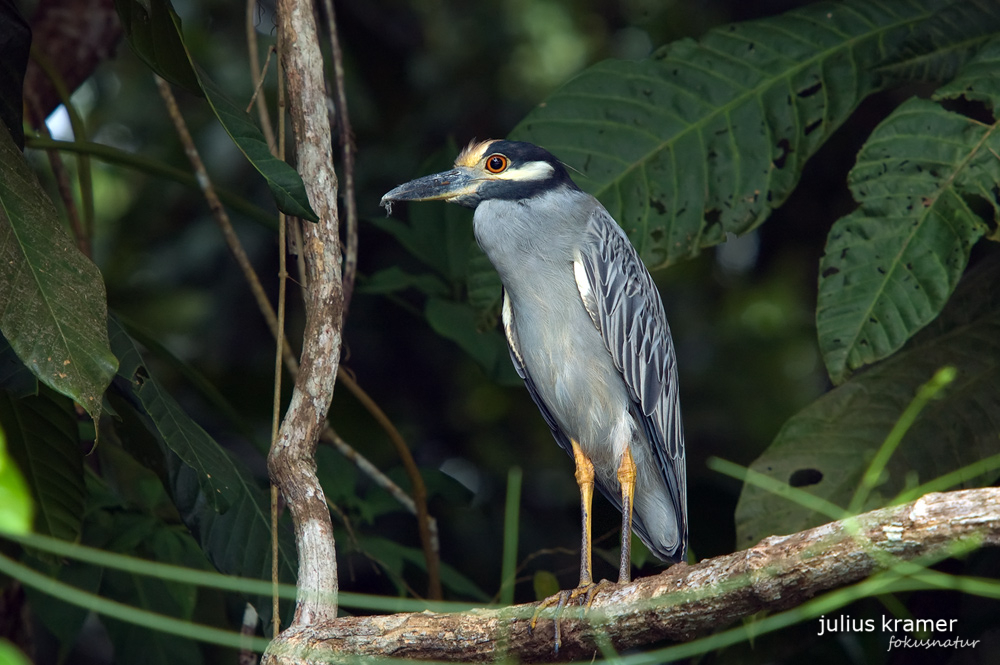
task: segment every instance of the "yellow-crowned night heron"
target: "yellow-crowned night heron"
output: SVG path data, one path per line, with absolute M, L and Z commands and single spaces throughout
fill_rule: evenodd
M 594 589 L 591 565 L 591 504 L 594 485 L 622 511 L 620 583 L 630 579 L 630 534 L 633 529 L 654 555 L 669 562 L 684 559 L 687 539 L 685 455 L 679 403 L 675 353 L 659 292 L 626 235 L 602 205 L 576 186 L 561 163 L 550 152 L 529 143 L 498 140 L 471 143 L 458 157 L 453 170 L 420 178 L 393 189 L 382 198 L 383 207 L 397 201 L 448 200 L 474 209 L 475 238 L 499 273 L 504 289 L 502 319 L 512 361 L 559 445 L 573 457 L 581 496 L 583 531 L 579 587 L 560 599 L 561 604 L 585 594 L 590 600 Z

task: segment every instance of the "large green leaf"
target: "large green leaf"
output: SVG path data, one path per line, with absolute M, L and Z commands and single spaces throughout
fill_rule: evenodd
M 230 101 L 223 92 L 195 62 L 185 44 L 179 18 L 168 0 L 116 0 L 116 6 L 121 17 L 129 42 L 138 55 L 163 78 L 199 94 L 204 94 L 217 117 L 236 145 L 265 179 L 279 210 L 291 215 L 316 222 L 318 218 L 310 205 L 301 177 L 290 165 L 272 155 L 261 132 L 245 111 Z
M 127 41 L 137 55 L 161 77 L 198 95 L 202 94 L 198 79 L 188 58 L 182 37 L 181 21 L 168 0 L 114 0 Z
M 996 215 L 995 183 L 1000 181 L 1000 133 L 997 122 L 990 124 L 947 110 L 930 100 L 912 99 L 903 104 L 876 128 L 863 148 L 850 175 L 850 186 L 861 207 L 832 226 L 820 270 L 817 321 L 819 342 L 830 376 L 839 384 L 853 370 L 890 355 L 939 313 L 964 271 L 972 245 L 988 230 L 974 199 Z M 995 105 L 1000 103 L 1000 40 L 968 62 L 957 79 L 937 97 L 967 93 Z
M 223 573 L 269 580 L 271 567 L 271 547 L 250 545 L 271 542 L 269 495 L 252 478 L 244 466 L 219 447 L 218 443 L 186 416 L 148 373 L 134 344 L 117 321 L 111 320 L 111 344 L 122 359 L 122 370 L 109 395 L 121 420 L 118 429 L 123 445 L 141 462 L 158 474 L 182 519 L 214 566 Z M 289 532 L 282 530 L 279 534 L 280 577 L 285 581 L 294 580 L 295 551 Z M 266 623 L 270 618 L 270 603 L 266 598 L 255 599 L 256 609 Z M 153 392 L 143 392 L 153 385 Z
M 790 419 L 763 455 L 750 468 L 777 480 L 797 487 L 846 508 L 873 456 L 920 387 L 942 366 L 954 366 L 958 372 L 957 380 L 923 410 L 890 460 L 884 481 L 870 497 L 865 509 L 876 508 L 908 486 L 929 481 L 1000 451 L 1000 259 L 994 255 L 986 266 L 974 271 L 962 282 L 939 319 L 920 333 L 902 351 L 828 393 Z M 736 510 L 737 547 L 746 547 L 771 534 L 795 532 L 825 522 L 826 518 L 784 498 L 746 484 Z M 971 486 L 992 482 L 998 475 L 994 472 L 966 483 Z
M 85 499 L 83 458 L 77 433 L 77 423 L 72 403 L 66 398 L 47 393 L 36 396 L 17 398 L 7 390 L 0 390 L 0 422 L 6 434 L 10 454 L 24 475 L 33 496 L 36 508 L 35 531 L 73 542 L 78 538 Z
M 104 548 L 110 551 L 127 554 L 139 553 L 143 558 L 189 567 L 199 560 L 204 566 L 204 559 L 197 550 L 197 546 L 189 535 L 179 533 L 155 517 L 126 513 L 114 515 L 113 531 L 116 537 Z M 100 594 L 106 597 L 134 607 L 185 620 L 192 620 L 198 594 L 195 586 L 108 568 L 104 571 Z M 190 665 L 197 665 L 203 662 L 200 649 L 194 641 L 106 617 L 102 619 L 115 649 L 117 662 L 171 665 L 180 662 Z
M 215 114 L 236 145 L 260 174 L 264 177 L 279 210 L 289 215 L 316 222 L 318 217 L 311 207 L 302 179 L 293 167 L 272 155 L 262 133 L 244 110 L 231 102 L 222 90 L 196 65 L 195 70 L 202 88 Z
M 62 226 L 55 208 L 5 129 L 0 126 L 0 329 L 21 361 L 45 384 L 78 402 L 95 418 L 100 411 L 100 398 L 115 372 L 116 361 L 108 346 L 106 297 L 103 280 L 97 267 L 76 248 Z
M 791 193 L 807 160 L 877 85 L 872 69 L 905 39 L 913 27 L 944 3 L 935 0 L 874 2 L 855 0 L 841 3 L 819 3 L 775 17 L 713 29 L 699 41 L 684 40 L 668 45 L 644 61 L 606 61 L 595 65 L 553 93 L 518 125 L 511 137 L 544 145 L 581 175 L 580 186 L 597 196 L 630 236 L 649 268 L 665 266 L 724 240 L 727 233 L 743 233 L 755 227 Z
M 148 372 L 137 348 L 117 321 L 113 320 L 109 324 L 111 344 L 120 361 L 119 377 L 123 380 L 115 384 L 139 409 L 155 437 L 177 455 L 184 464 L 194 470 L 205 497 L 217 512 L 225 512 L 240 496 L 240 479 L 228 455 L 208 433 L 190 418 L 176 402 Z
M 495 327 L 482 328 L 478 313 L 469 304 L 437 298 L 429 298 L 425 308 L 425 314 L 429 323 L 438 334 L 455 342 L 478 363 L 492 380 L 505 385 L 520 385 L 521 381 L 512 366 L 506 342 Z
M 949 81 L 969 57 L 996 33 L 1000 30 L 1000 8 L 994 0 L 960 0 L 943 7 L 915 29 L 894 55 L 881 64 L 876 71 L 887 79 L 885 83 L 899 82 L 906 83 L 914 80 L 935 81 Z

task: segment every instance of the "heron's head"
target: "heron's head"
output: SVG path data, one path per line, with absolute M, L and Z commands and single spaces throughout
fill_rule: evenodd
M 381 198 L 381 206 L 388 206 L 397 201 L 443 200 L 474 208 L 483 200 L 523 200 L 562 188 L 578 190 L 563 165 L 549 152 L 531 143 L 492 139 L 486 141 L 470 143 L 459 155 L 452 170 L 420 178 L 396 187 Z

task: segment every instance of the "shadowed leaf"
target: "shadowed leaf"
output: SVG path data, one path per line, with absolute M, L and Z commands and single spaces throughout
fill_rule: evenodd
M 107 329 L 107 309 L 104 283 L 98 268 L 76 248 L 64 229 L 55 208 L 4 128 L 0 126 L 0 329 L 21 361 L 46 385 L 76 401 L 95 418 L 100 412 L 101 396 L 114 374 L 117 363 L 108 346 Z
M 928 481 L 996 453 L 1000 424 L 1000 261 L 993 259 L 989 265 L 972 272 L 960 286 L 942 315 L 900 352 L 830 392 L 791 418 L 751 468 L 776 480 L 790 484 L 846 508 L 874 454 L 919 389 L 940 368 L 949 364 L 958 370 L 958 379 L 922 411 L 887 466 L 887 476 L 862 510 L 878 507 L 907 487 Z M 794 532 L 825 522 L 829 519 L 781 497 L 746 484 L 736 509 L 737 547 L 748 547 L 768 535 Z M 997 474 L 992 472 L 966 484 L 971 487 L 994 481 Z
M 939 313 L 964 271 L 972 246 L 988 229 L 976 202 L 999 211 L 993 191 L 1000 178 L 1000 134 L 996 120 L 991 124 L 953 112 L 929 100 L 911 99 L 900 106 L 875 129 L 860 153 L 849 178 L 852 191 L 862 207 L 834 223 L 820 268 L 817 320 L 819 343 L 831 378 L 839 384 L 851 371 L 890 355 Z M 936 96 L 967 93 L 995 105 L 1000 102 L 1000 76 L 996 75 L 1000 41 L 970 61 L 959 77 Z

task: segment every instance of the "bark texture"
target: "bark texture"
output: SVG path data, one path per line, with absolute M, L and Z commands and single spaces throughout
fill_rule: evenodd
M 323 65 L 311 3 L 303 0 L 279 0 L 278 19 L 299 172 L 303 177 L 310 202 L 320 221 L 316 224 L 302 222 L 306 319 L 300 364 L 291 401 L 268 460 L 270 476 L 285 498 L 292 513 L 299 564 L 296 609 L 290 631 L 306 625 L 322 625 L 335 619 L 337 612 L 337 571 L 333 528 L 325 496 L 317 478 L 314 455 L 318 439 L 324 428 L 338 369 L 342 338 L 343 298 L 337 202 L 338 183 L 333 167 L 331 135 L 324 90 Z
M 561 659 L 584 660 L 600 654 L 595 637 L 603 633 L 618 650 L 645 645 L 665 639 L 685 641 L 766 609 L 776 611 L 795 607 L 818 593 L 859 581 L 897 561 L 946 557 L 962 541 L 985 546 L 1000 546 L 1000 487 L 930 494 L 912 503 L 870 512 L 857 518 L 854 527 L 839 521 L 787 536 L 769 537 L 750 549 L 688 565 L 676 564 L 662 573 L 621 586 L 611 585 L 596 594 L 590 613 L 571 618 L 569 610 L 563 615 Z M 327 662 L 374 655 L 408 658 L 474 662 L 495 661 L 506 653 L 515 660 L 534 662 L 553 660 L 553 623 L 546 614 L 532 634 L 527 627 L 535 606 L 531 604 L 496 610 L 475 610 L 462 614 L 419 613 L 339 618 L 285 633 L 271 645 L 267 662 L 284 665 Z

